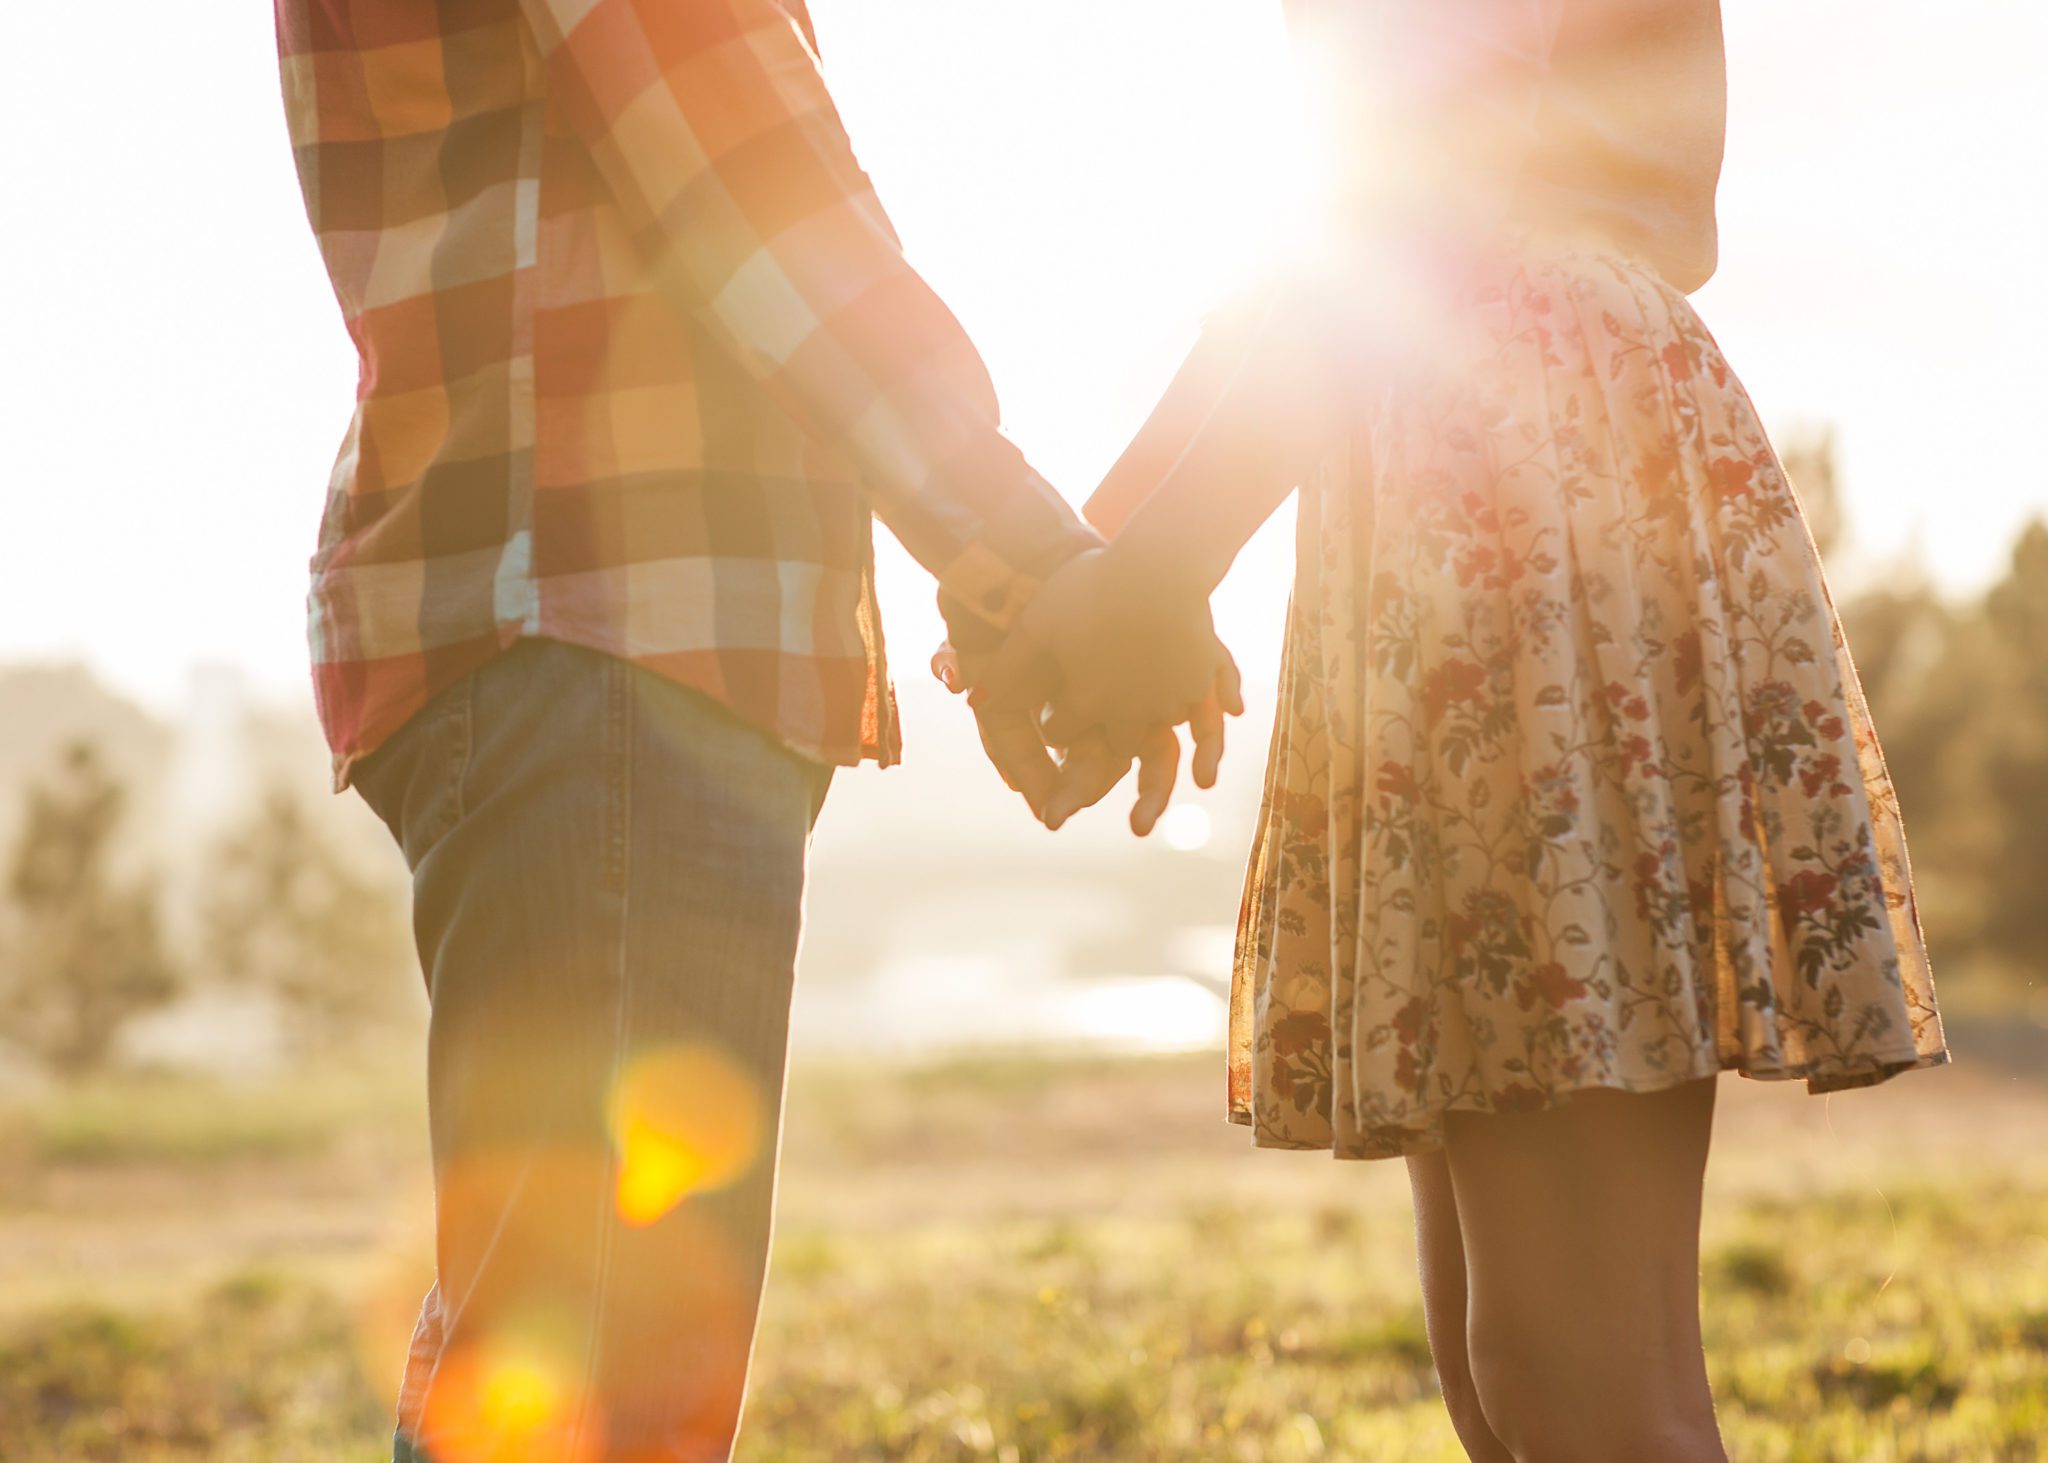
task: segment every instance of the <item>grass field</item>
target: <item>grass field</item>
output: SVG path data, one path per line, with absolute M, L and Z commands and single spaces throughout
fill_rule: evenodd
M 842 1460 L 1445 1460 L 1460 1458 L 1436 1398 L 1410 1262 L 1405 1181 L 1399 1167 L 1245 1151 L 1242 1134 L 1218 1122 L 1215 1060 L 1208 1057 L 1066 1063 L 1003 1058 L 922 1070 L 800 1072 L 792 1092 L 783 1215 L 742 1463 Z M 382 1454 L 396 1360 L 424 1281 L 426 1187 L 410 1074 L 231 1087 L 162 1083 L 99 1090 L 0 1113 L 0 1457 L 9 1460 L 374 1460 Z M 2016 1463 L 2048 1457 L 2048 1089 L 2025 1042 L 2017 1059 L 1963 1065 L 1825 1102 L 1788 1089 L 1725 1081 L 1705 1242 L 1711 1368 L 1735 1459 Z

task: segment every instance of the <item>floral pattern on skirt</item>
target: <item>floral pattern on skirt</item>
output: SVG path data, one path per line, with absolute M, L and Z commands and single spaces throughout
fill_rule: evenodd
M 1438 1147 L 1445 1112 L 1542 1109 L 1586 1088 L 1654 1091 L 1730 1068 L 1757 1078 L 1805 1078 L 1815 1093 L 1863 1085 L 1946 1060 L 1895 797 L 1801 511 L 1749 400 L 1687 300 L 1638 263 L 1597 251 L 1526 252 L 1468 279 L 1433 333 L 1428 362 L 1388 371 L 1366 395 L 1350 445 L 1300 495 L 1298 568 L 1264 808 L 1247 882 L 1231 1011 L 1229 1109 L 1262 1146 L 1330 1149 L 1343 1158 L 1389 1157 Z

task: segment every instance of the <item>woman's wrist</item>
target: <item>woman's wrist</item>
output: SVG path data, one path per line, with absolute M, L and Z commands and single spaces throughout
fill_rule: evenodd
M 1229 558 L 1216 567 L 1185 534 L 1157 531 L 1167 526 L 1145 522 L 1142 514 L 1103 550 L 1104 567 L 1132 594 L 1158 598 L 1169 602 L 1206 601 L 1228 569 Z

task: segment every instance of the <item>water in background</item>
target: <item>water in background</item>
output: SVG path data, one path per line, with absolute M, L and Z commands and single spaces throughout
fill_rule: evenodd
M 1054 835 L 1041 828 L 986 764 L 964 707 L 916 677 L 899 677 L 910 747 L 903 767 L 842 773 L 834 780 L 814 848 L 792 1037 L 800 1052 L 912 1055 L 962 1047 L 1055 1047 L 1158 1051 L 1220 1047 L 1224 1041 L 1231 955 L 1243 867 L 1261 787 L 1272 691 L 1252 694 L 1253 714 L 1231 725 L 1232 746 L 1219 788 L 1203 793 L 1184 781 L 1158 831 L 1140 842 L 1126 828 L 1128 785 Z

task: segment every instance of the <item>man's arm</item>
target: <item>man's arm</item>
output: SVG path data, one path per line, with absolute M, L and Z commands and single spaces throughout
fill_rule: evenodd
M 852 149 L 805 38 L 774 0 L 520 0 L 545 59 L 551 95 L 589 149 L 672 301 L 721 339 L 733 355 L 817 440 L 848 451 L 863 472 L 882 518 L 936 578 L 956 627 L 980 638 L 1007 626 L 1047 573 L 1097 539 L 1001 433 L 995 393 L 979 356 L 952 314 L 909 265 Z

